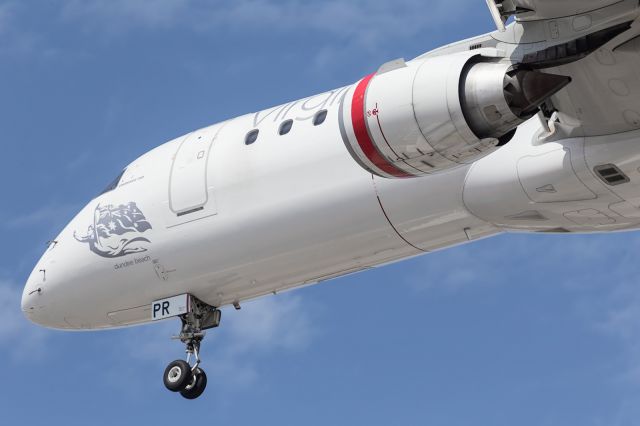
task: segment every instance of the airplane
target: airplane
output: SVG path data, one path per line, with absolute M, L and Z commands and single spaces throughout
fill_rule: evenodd
M 35 324 L 62 330 L 94 330 L 130 326 L 177 317 L 183 324 L 177 337 L 186 347 L 186 358 L 169 363 L 163 375 L 164 386 L 190 400 L 200 397 L 208 383 L 199 353 L 206 330 L 220 326 L 222 306 L 239 308 L 244 301 L 293 289 L 508 232 L 565 234 L 627 231 L 640 229 L 640 10 L 638 0 L 486 0 L 497 30 L 430 51 L 412 60 L 394 59 L 351 85 L 205 127 L 165 143 L 133 161 L 52 240 L 26 282 L 21 302 L 24 315 Z

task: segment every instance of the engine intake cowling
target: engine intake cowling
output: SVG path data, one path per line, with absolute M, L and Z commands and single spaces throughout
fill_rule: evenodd
M 349 151 L 357 162 L 368 171 L 381 176 L 392 178 L 418 177 L 476 161 L 509 141 L 518 125 L 534 115 L 542 103 L 570 82 L 571 78 L 518 68 L 508 61 L 483 56 L 474 51 L 466 53 L 429 58 L 407 64 L 396 62 L 394 66 L 383 66 L 378 73 L 366 77 L 349 89 L 342 101 L 340 111 L 340 124 L 342 136 Z

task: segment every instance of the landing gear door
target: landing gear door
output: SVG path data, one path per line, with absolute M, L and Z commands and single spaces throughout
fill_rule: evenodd
M 207 168 L 211 157 L 213 144 L 217 135 L 223 124 L 214 126 L 196 131 L 186 136 L 181 142 L 173 159 L 169 181 L 169 214 L 167 226 L 171 227 L 212 216 L 217 213 L 212 184 L 209 180 Z

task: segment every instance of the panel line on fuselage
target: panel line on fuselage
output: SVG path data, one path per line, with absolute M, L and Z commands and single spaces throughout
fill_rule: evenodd
M 393 230 L 406 244 L 423 253 L 429 253 L 429 251 L 420 248 L 416 246 L 406 239 L 399 231 L 392 222 L 390 218 L 385 210 L 377 189 L 374 176 L 372 174 L 372 182 L 377 200 L 381 210 L 385 218 Z

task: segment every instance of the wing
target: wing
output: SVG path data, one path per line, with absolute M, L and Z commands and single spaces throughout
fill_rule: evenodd
M 548 119 L 554 111 L 554 125 L 558 131 L 558 137 L 589 136 L 612 134 L 640 129 L 640 8 L 638 0 L 487 0 L 499 29 L 489 34 L 460 42 L 426 54 L 427 56 L 452 53 L 465 50 L 491 48 L 494 55 L 508 58 L 517 66 L 544 70 L 550 73 L 570 76 L 573 82 L 565 89 L 553 96 L 546 106 Z M 508 26 L 503 25 L 512 15 L 516 18 Z
M 516 16 L 519 21 L 526 21 L 543 20 L 583 14 L 615 4 L 620 2 L 620 0 L 486 0 L 493 18 L 499 30 L 504 31 L 506 21 L 512 16 Z

